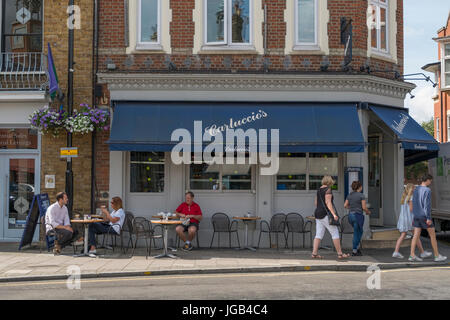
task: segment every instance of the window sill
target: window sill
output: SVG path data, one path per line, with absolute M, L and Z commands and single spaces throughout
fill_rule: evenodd
M 320 46 L 316 45 L 297 45 L 295 46 L 294 46 L 289 54 L 294 55 L 325 55 L 325 51 L 321 50 Z
M 136 53 L 165 53 L 163 46 L 158 44 L 137 44 L 134 51 Z
M 398 63 L 397 59 L 394 59 L 391 54 L 383 52 L 378 51 L 374 51 L 374 49 L 372 49 L 370 56 L 370 57 L 374 59 L 383 60 L 383 61 L 397 64 Z
M 231 46 L 221 45 L 217 46 L 207 45 L 203 45 L 198 53 L 199 54 L 258 54 L 257 50 L 256 49 L 253 45 L 241 45 L 243 46 L 235 45 Z

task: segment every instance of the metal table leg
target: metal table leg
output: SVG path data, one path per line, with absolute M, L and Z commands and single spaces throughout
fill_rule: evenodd
M 174 254 L 169 254 L 168 251 L 168 243 L 167 245 L 168 237 L 168 227 L 165 225 L 163 226 L 164 230 L 164 253 L 160 255 L 154 257 L 157 258 L 169 257 L 174 259 L 177 258 Z
M 256 249 L 250 246 L 249 247 L 248 234 L 248 225 L 249 221 L 245 221 L 244 219 L 245 229 L 245 246 L 241 248 L 238 248 L 238 250 L 247 250 L 256 251 Z

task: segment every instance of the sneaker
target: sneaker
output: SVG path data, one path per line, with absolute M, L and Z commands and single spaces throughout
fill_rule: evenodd
M 88 256 L 92 258 L 97 258 L 97 255 L 93 253 L 89 253 Z
M 397 252 L 394 252 L 392 256 L 394 258 L 400 259 L 404 259 L 404 257 L 401 253 Z
M 190 251 L 194 248 L 193 247 L 192 243 L 189 243 L 188 248 L 187 250 Z
M 358 256 L 362 256 L 362 252 L 359 250 L 356 252 L 352 252 L 351 256 L 352 255 L 354 257 Z
M 447 260 L 447 257 L 446 256 L 442 256 L 441 253 L 439 256 L 434 258 L 434 261 L 437 262 L 443 262 Z
M 408 261 L 415 262 L 421 262 L 424 260 L 416 256 L 412 257 L 411 255 L 408 260 Z
M 79 239 L 73 243 L 75 246 L 79 246 L 84 245 L 84 238 L 81 238 Z
M 96 255 L 97 254 L 96 250 L 89 250 L 90 251 L 87 253 L 92 254 Z
M 427 258 L 431 257 L 433 255 L 432 253 L 428 251 L 424 251 L 424 252 L 420 254 L 420 258 L 424 259 Z

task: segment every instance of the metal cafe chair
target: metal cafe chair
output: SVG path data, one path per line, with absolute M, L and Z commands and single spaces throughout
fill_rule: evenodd
M 278 213 L 273 215 L 269 223 L 264 220 L 261 221 L 260 226 L 260 233 L 258 243 L 258 247 L 259 249 L 262 233 L 268 233 L 269 236 L 270 248 L 272 247 L 272 241 L 271 234 L 274 233 L 276 234 L 276 238 L 277 250 L 279 249 L 279 233 L 283 234 L 285 242 L 285 246 L 287 246 L 287 237 L 285 232 L 286 224 L 286 215 L 283 213 Z
M 224 213 L 215 213 L 212 217 L 211 222 L 212 220 L 213 230 L 214 230 L 211 242 L 210 248 L 212 248 L 215 233 L 218 233 L 218 247 L 220 247 L 220 233 L 228 233 L 229 235 L 229 246 L 231 249 L 231 235 L 232 233 L 236 233 L 239 248 L 240 244 L 238 230 L 238 223 L 235 219 L 231 222 L 230 223 L 230 218 Z
M 295 233 L 302 234 L 303 236 L 303 248 L 305 248 L 305 234 L 309 233 L 310 235 L 310 243 L 312 246 L 312 223 L 311 221 L 307 221 L 305 222 L 303 216 L 298 213 L 289 213 L 286 217 L 287 235 L 287 239 L 289 238 L 289 234 L 293 235 L 292 236 L 292 250 L 294 250 L 294 235 Z
M 143 217 L 135 217 L 133 220 L 133 233 L 135 237 L 136 237 L 131 256 L 133 256 L 139 239 L 145 239 L 147 252 L 146 257 L 147 260 L 150 254 L 151 256 L 151 242 L 156 239 L 160 239 L 164 242 L 164 239 L 162 235 L 156 235 L 154 230 L 151 225 L 150 221 Z

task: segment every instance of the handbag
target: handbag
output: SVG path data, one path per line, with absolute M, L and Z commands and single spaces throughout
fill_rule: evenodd
M 325 209 L 326 210 L 329 221 L 329 224 L 332 225 L 336 226 L 340 226 L 340 218 L 338 214 L 335 206 L 333 202 L 332 204 L 337 216 L 338 216 L 338 220 L 335 220 L 333 215 L 328 208 L 324 202 L 324 201 L 320 195 L 320 193 L 319 192 L 319 197 L 321 201 L 323 206 Z

